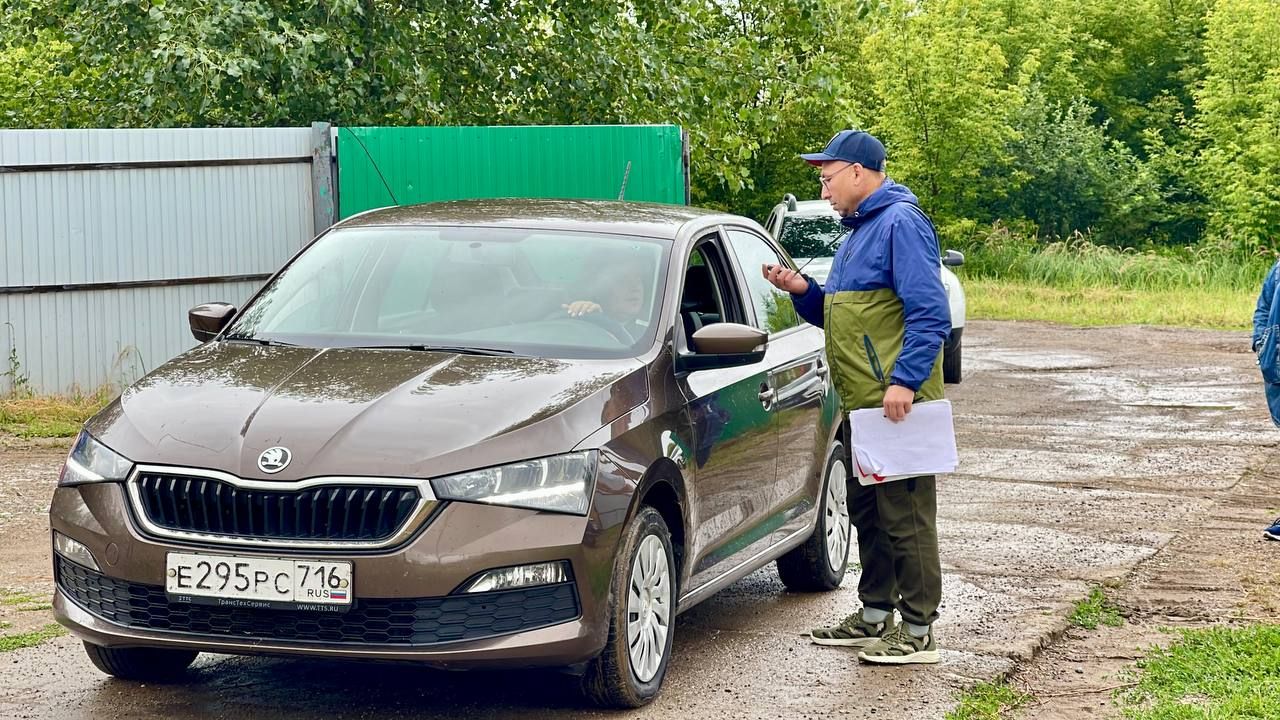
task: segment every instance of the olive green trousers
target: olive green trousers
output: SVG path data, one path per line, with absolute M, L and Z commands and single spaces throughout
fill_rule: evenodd
M 936 620 L 942 592 L 941 573 L 936 526 L 936 476 L 923 476 L 867 486 L 852 482 L 849 503 L 852 523 L 857 532 L 858 550 L 862 568 L 858 589 L 863 606 L 889 611 L 896 608 L 905 622 L 917 625 L 930 625 Z

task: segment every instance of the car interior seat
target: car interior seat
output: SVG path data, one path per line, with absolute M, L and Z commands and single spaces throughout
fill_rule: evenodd
M 704 265 L 691 265 L 687 268 L 681 302 L 681 316 L 685 326 L 686 336 L 691 339 L 693 334 L 704 326 L 721 322 L 722 318 L 716 298 L 715 288 L 712 278 L 710 268 Z

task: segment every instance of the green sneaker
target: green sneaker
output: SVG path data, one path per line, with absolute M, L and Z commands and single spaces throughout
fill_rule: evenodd
M 939 662 L 940 658 L 936 643 L 931 630 L 924 638 L 917 638 L 911 635 L 904 623 L 874 643 L 864 647 L 857 655 L 860 660 L 868 663 L 901 665 L 906 664 L 934 664 Z
M 838 626 L 817 628 L 810 632 L 812 642 L 820 645 L 854 647 L 866 647 L 878 641 L 883 636 L 893 631 L 896 626 L 893 613 L 891 611 L 884 622 L 872 624 L 863 620 L 861 609 L 844 619 Z

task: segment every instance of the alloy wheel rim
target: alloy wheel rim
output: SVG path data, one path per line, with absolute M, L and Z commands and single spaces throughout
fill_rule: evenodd
M 627 627 L 626 634 L 632 670 L 639 681 L 646 683 L 652 681 L 661 666 L 670 630 L 672 583 L 665 546 L 655 535 L 648 535 L 642 541 L 633 560 L 627 598 Z
M 847 484 L 848 476 L 843 462 L 837 462 L 832 465 L 828 475 L 824 510 L 826 538 L 827 558 L 829 566 L 833 573 L 839 574 L 846 559 L 850 541 L 851 524 L 847 501 Z

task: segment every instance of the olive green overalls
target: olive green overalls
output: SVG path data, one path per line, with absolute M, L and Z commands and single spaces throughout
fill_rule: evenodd
M 849 501 L 852 523 L 857 531 L 861 571 L 858 592 L 864 606 L 890 611 L 897 608 L 904 621 L 918 625 L 932 625 L 941 599 L 941 573 L 936 530 L 936 477 L 924 476 L 866 486 L 852 480 Z M 881 406 L 905 335 L 903 303 L 890 288 L 865 291 L 842 291 L 825 296 L 824 319 L 828 360 L 843 412 Z M 941 350 L 930 375 L 915 395 L 915 402 L 944 398 Z

